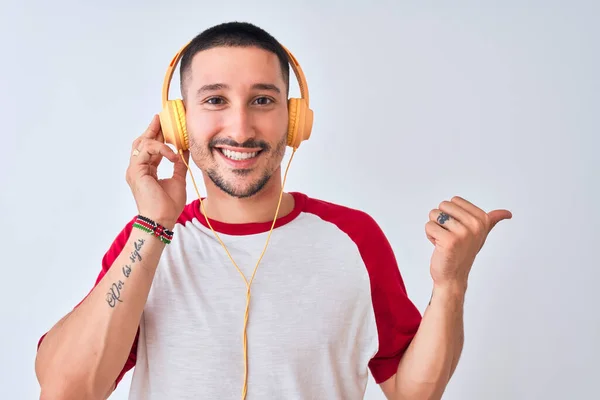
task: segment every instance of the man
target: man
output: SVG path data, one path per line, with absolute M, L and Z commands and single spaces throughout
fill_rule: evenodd
M 136 399 L 362 399 L 369 369 L 388 399 L 439 399 L 457 365 L 462 346 L 462 311 L 469 270 L 493 225 L 511 216 L 507 210 L 486 213 L 460 197 L 444 202 L 430 213 L 425 232 L 435 247 L 430 267 L 434 285 L 431 301 L 423 317 L 408 298 L 391 246 L 375 221 L 363 212 L 309 197 L 302 193 L 282 193 L 281 163 L 285 151 L 288 114 L 289 67 L 285 51 L 271 35 L 249 23 L 228 23 L 209 28 L 194 39 L 181 60 L 181 84 L 190 148 L 179 155 L 166 146 L 158 117 L 154 117 L 146 131 L 134 141 L 127 176 L 139 213 L 118 235 L 104 257 L 96 283 L 85 299 L 40 339 L 35 369 L 44 399 L 100 399 L 108 397 L 127 371 L 134 367 L 130 397 Z M 186 204 L 186 165 L 190 159 L 202 170 L 208 197 Z M 157 166 L 164 158 L 173 164 L 173 176 L 168 179 L 157 180 Z M 271 239 L 267 252 L 263 252 L 266 239 Z M 278 218 L 271 232 L 276 209 Z M 159 237 L 147 234 L 151 228 Z

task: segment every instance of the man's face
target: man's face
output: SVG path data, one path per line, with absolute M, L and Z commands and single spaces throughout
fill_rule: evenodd
M 197 53 L 193 58 L 185 88 L 186 117 L 190 144 L 190 157 L 218 188 L 235 197 L 249 197 L 260 191 L 267 183 L 272 175 L 278 172 L 285 152 L 288 117 L 286 88 L 277 56 L 270 52 L 254 47 L 217 47 Z

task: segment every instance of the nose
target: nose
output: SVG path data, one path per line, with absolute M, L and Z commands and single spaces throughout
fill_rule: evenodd
M 255 130 L 252 121 L 251 113 L 242 105 L 234 107 L 231 107 L 229 115 L 227 117 L 229 121 L 228 126 L 228 135 L 232 140 L 236 141 L 239 145 L 243 145 L 247 141 L 255 138 Z

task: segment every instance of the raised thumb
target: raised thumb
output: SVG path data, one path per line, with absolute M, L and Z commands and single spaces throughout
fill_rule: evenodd
M 494 228 L 497 223 L 503 220 L 512 218 L 512 214 L 510 211 L 502 209 L 498 209 L 500 210 L 494 210 L 488 213 L 488 216 L 490 220 L 490 227 L 489 225 L 488 231 Z

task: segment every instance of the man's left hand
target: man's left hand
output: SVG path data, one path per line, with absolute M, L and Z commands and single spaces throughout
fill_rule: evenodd
M 469 273 L 476 256 L 484 244 L 488 235 L 498 222 L 512 218 L 511 212 L 503 209 L 486 212 L 461 197 L 454 197 L 449 201 L 443 201 L 438 208 L 431 211 L 425 229 L 428 238 L 435 246 L 431 261 L 430 270 L 435 286 L 441 286 L 457 284 L 466 286 Z

